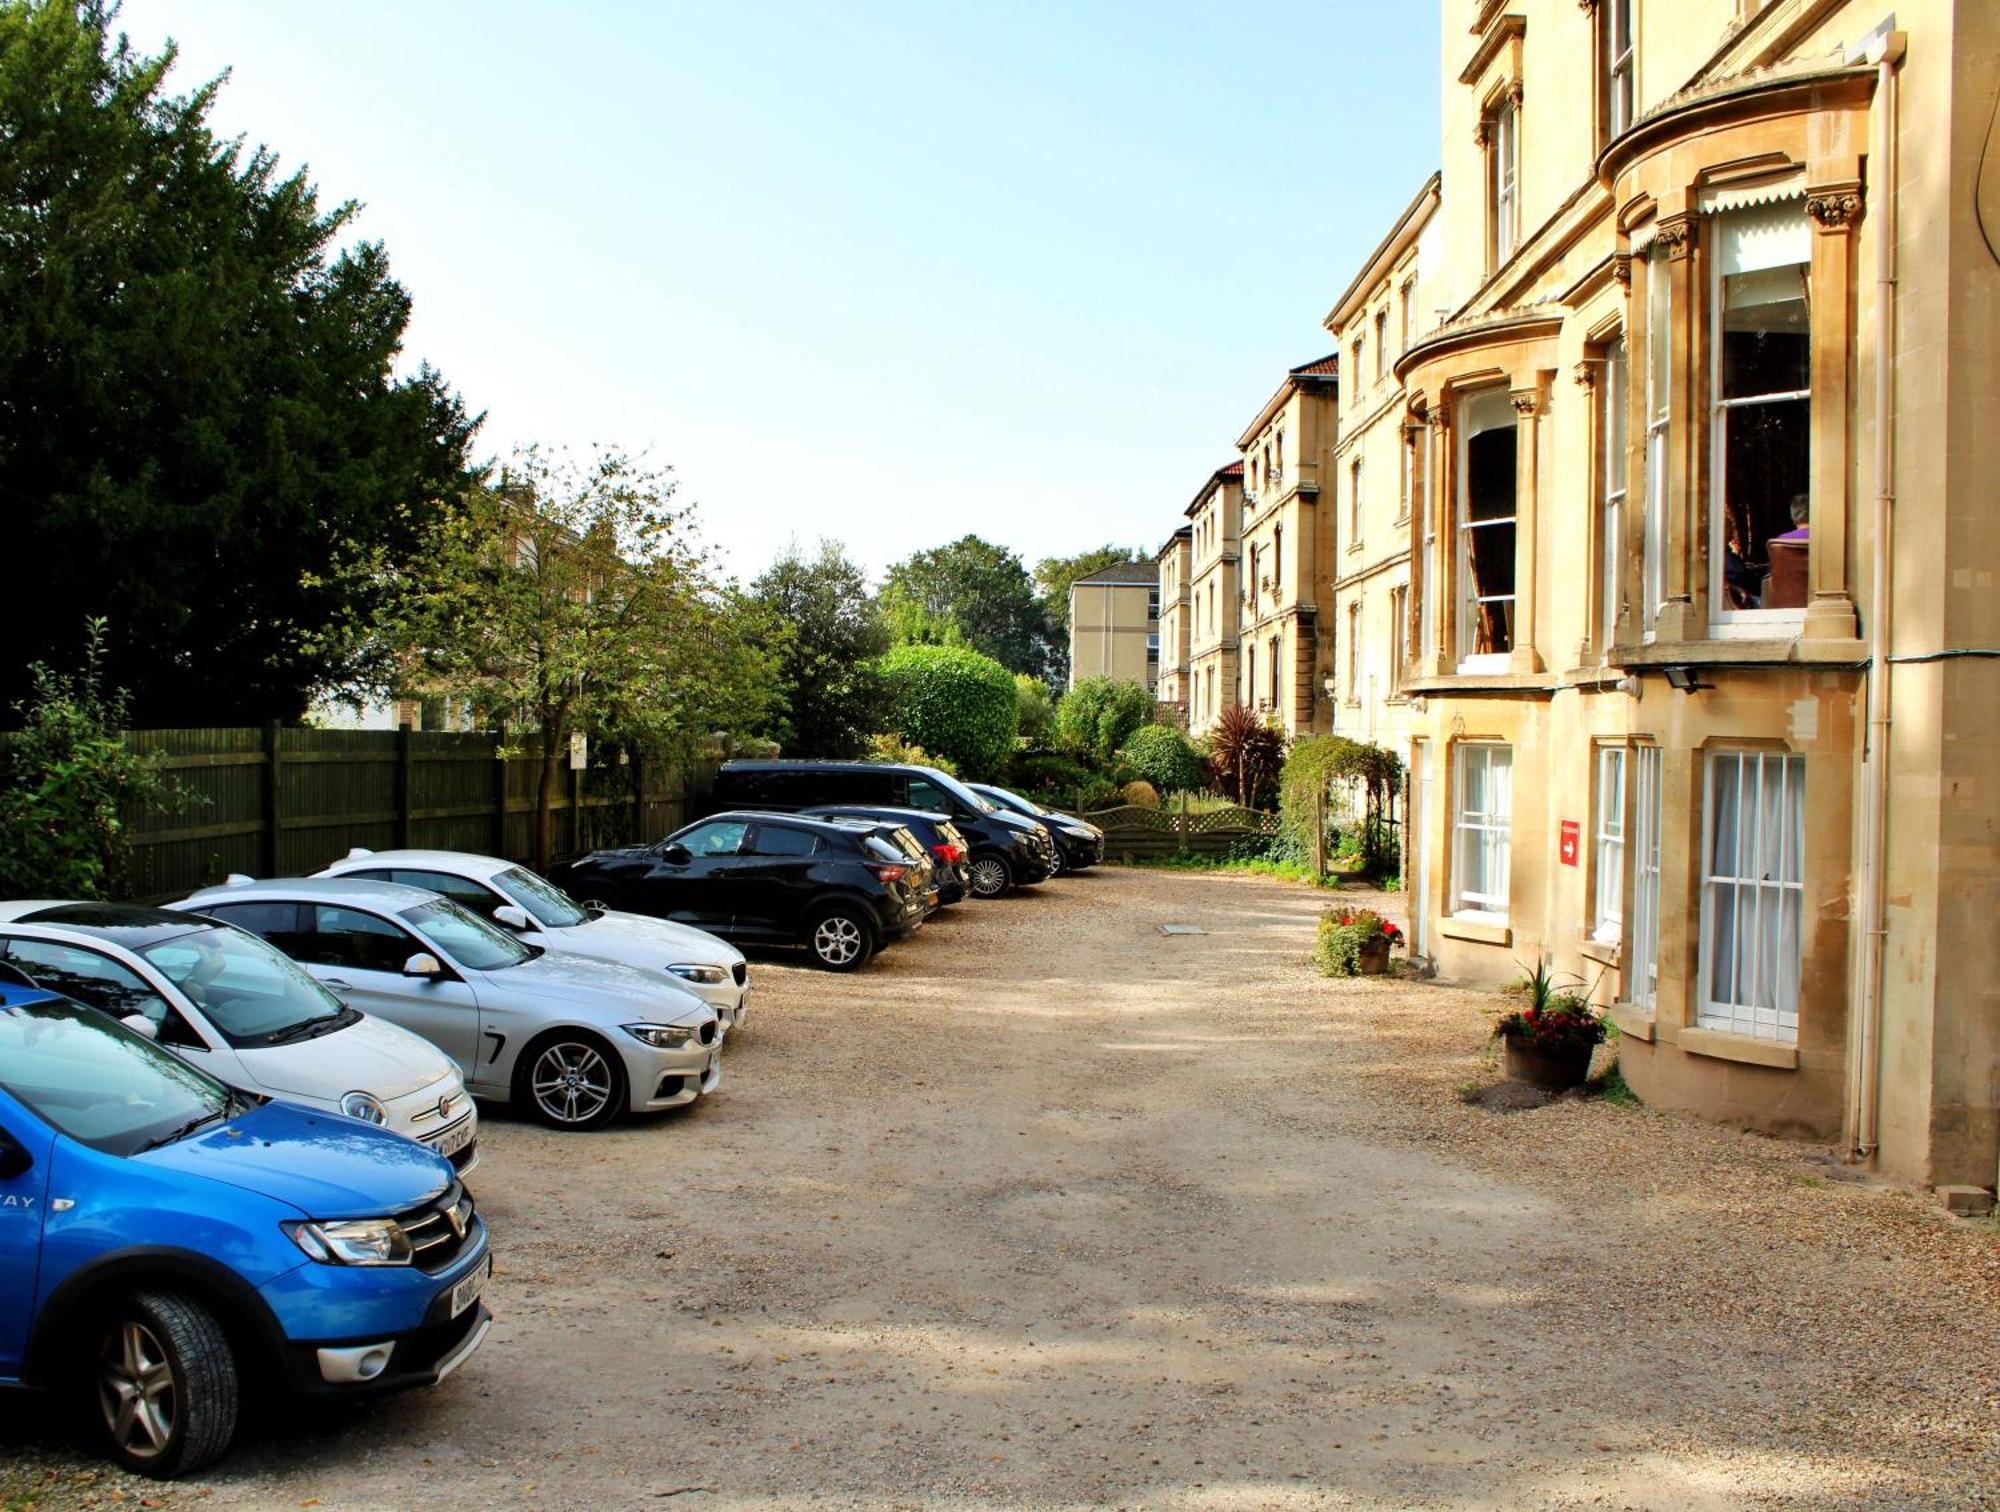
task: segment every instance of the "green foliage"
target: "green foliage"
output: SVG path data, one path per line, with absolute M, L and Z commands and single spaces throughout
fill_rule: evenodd
M 1605 1102 L 1614 1106 L 1630 1108 L 1641 1106 L 1641 1100 L 1624 1079 L 1621 1068 L 1615 1062 L 1606 1073 L 1594 1085 L 1595 1093 Z
M 866 751 L 870 734 L 883 726 L 887 699 L 876 660 L 890 647 L 889 631 L 869 591 L 865 575 L 835 541 L 824 540 L 812 558 L 793 546 L 750 585 L 749 598 L 771 622 L 787 628 L 777 647 L 778 684 L 784 707 L 771 732 L 791 757 L 852 758 Z
M 1017 702 L 1019 714 L 1018 731 L 1020 739 L 1031 744 L 1045 740 L 1051 732 L 1054 716 L 1054 705 L 1047 683 L 1039 678 L 1024 673 L 1016 675 Z
M 1333 855 L 1344 861 L 1357 861 L 1372 871 L 1395 863 L 1396 836 L 1383 817 L 1404 772 L 1400 758 L 1389 750 L 1334 734 L 1297 739 L 1286 756 L 1279 781 L 1281 828 L 1300 842 L 1306 854 L 1310 855 L 1318 795 L 1350 785 L 1359 789 L 1365 803 L 1362 817 L 1333 840 Z M 1327 805 L 1330 837 L 1341 806 Z
M 999 662 L 964 647 L 908 645 L 893 648 L 881 659 L 880 668 L 888 694 L 889 718 L 893 729 L 906 740 L 948 757 L 967 773 L 978 778 L 997 772 L 1015 747 L 1019 700 L 1012 675 Z
M 1210 784 L 1219 792 L 1248 807 L 1267 808 L 1275 794 L 1286 753 L 1286 737 L 1277 726 L 1260 719 L 1243 705 L 1226 706 L 1208 735 Z
M 914 554 L 888 568 L 880 604 L 893 638 L 899 643 L 964 646 L 998 662 L 1009 672 L 1046 676 L 1053 636 L 1032 582 L 1018 555 L 970 533 L 955 542 Z
M 1392 946 L 1400 942 L 1400 931 L 1381 915 L 1370 909 L 1338 908 L 1323 915 L 1318 925 L 1314 955 L 1316 964 L 1323 975 L 1340 977 L 1360 975 L 1362 950 L 1372 941 L 1386 938 Z
M 435 523 L 468 483 L 467 449 L 476 424 L 439 375 L 424 366 L 398 377 L 411 302 L 377 242 L 341 246 L 356 207 L 323 208 L 304 173 L 283 173 L 273 151 L 215 137 L 207 123 L 220 80 L 175 97 L 163 87 L 175 52 L 144 58 L 112 32 L 116 7 L 103 0 L 17 0 L 0 9 L 0 432 L 0 485 L 16 551 L 35 571 L 0 601 L 0 630 L 8 647 L 0 701 L 28 695 L 32 662 L 61 660 L 60 643 L 78 613 L 114 616 L 103 646 L 105 677 L 131 690 L 135 724 L 229 724 L 302 716 L 314 692 L 362 673 L 380 649 L 371 627 L 400 564 L 422 554 Z
M 186 805 L 186 793 L 163 774 L 157 762 L 130 749 L 121 737 L 127 721 L 127 695 L 104 685 L 106 622 L 87 620 L 83 665 L 75 675 L 59 674 L 40 662 L 27 668 L 31 696 L 14 708 L 20 728 L 8 738 L 0 758 L 6 785 L 0 792 L 0 890 L 9 895 L 85 899 L 114 897 L 123 889 L 131 850 L 121 812 L 137 805 L 168 813 Z
M 1088 811 L 1120 806 L 1124 801 L 1120 786 L 1108 778 L 1100 776 L 1090 776 L 1083 786 L 1079 806 L 1080 810 Z
M 1118 752 L 1119 760 L 1161 793 L 1192 791 L 1204 786 L 1207 774 L 1205 759 L 1195 744 L 1183 731 L 1169 725 L 1151 724 L 1137 729 Z
M 1081 680 L 1064 695 L 1056 707 L 1053 735 L 1055 746 L 1074 759 L 1108 767 L 1138 729 L 1152 721 L 1157 709 L 1151 693 L 1139 682 L 1100 677 Z
M 1033 575 L 1049 630 L 1051 653 L 1047 676 L 1058 685 L 1066 681 L 1069 673 L 1068 657 L 1069 607 L 1070 589 L 1076 581 L 1115 564 L 1145 560 L 1145 551 L 1107 544 L 1072 556 L 1044 558 L 1036 564 Z
M 875 735 L 868 741 L 866 760 L 887 764 L 927 766 L 935 768 L 952 776 L 958 776 L 957 766 L 950 758 L 905 741 L 895 734 L 885 733 Z
M 1010 758 L 1003 775 L 1007 787 L 1058 808 L 1066 808 L 1075 803 L 1079 793 L 1093 778 L 1086 769 L 1065 757 L 1047 752 L 1018 751 Z
M 1159 791 L 1150 783 L 1140 778 L 1125 783 L 1120 792 L 1120 797 L 1126 805 L 1146 809 L 1159 809 L 1161 801 Z
M 1581 978 L 1552 971 L 1545 958 L 1538 957 L 1534 967 L 1515 988 L 1526 1003 L 1497 1017 L 1493 1036 L 1511 1039 L 1540 1048 L 1556 1049 L 1601 1043 L 1607 1036 L 1608 1022 L 1590 1006 L 1587 995 L 1574 990 L 1583 985 Z

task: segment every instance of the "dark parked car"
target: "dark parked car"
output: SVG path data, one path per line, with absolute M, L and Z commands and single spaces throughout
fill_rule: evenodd
M 967 785 L 975 792 L 1009 811 L 1032 819 L 1043 827 L 1055 844 L 1059 871 L 1079 871 L 1102 861 L 1104 836 L 1101 829 L 1076 816 L 1048 809 L 1017 793 L 991 784 L 972 783 Z
M 964 835 L 945 814 L 906 808 L 862 805 L 831 805 L 800 811 L 808 816 L 834 818 L 862 818 L 905 827 L 934 859 L 941 903 L 948 905 L 962 900 L 969 892 L 970 847 Z
M 981 797 L 959 780 L 927 766 L 850 762 L 735 761 L 722 766 L 712 800 L 721 807 L 790 812 L 829 806 L 905 807 L 948 815 L 970 844 L 969 887 L 977 898 L 995 898 L 1017 885 L 1036 883 L 1053 874 L 1055 847 L 1039 824 Z
M 926 914 L 919 873 L 909 856 L 864 824 L 768 813 L 734 811 L 711 815 L 653 845 L 594 852 L 551 870 L 551 880 L 584 903 L 680 921 L 738 942 L 805 946 L 818 966 L 837 971 L 853 970 L 884 945 L 917 929 Z

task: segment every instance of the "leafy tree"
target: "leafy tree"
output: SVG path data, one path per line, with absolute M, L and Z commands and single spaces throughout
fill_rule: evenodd
M 950 758 L 961 771 L 978 778 L 997 772 L 1015 746 L 1018 723 L 1018 699 L 1013 677 L 996 661 L 964 647 L 909 645 L 895 647 L 882 658 L 881 669 L 889 694 L 892 729 L 904 740 Z
M 392 641 L 400 653 L 404 683 L 467 697 L 487 715 L 540 733 L 543 759 L 537 794 L 536 860 L 546 867 L 553 845 L 553 801 L 561 786 L 571 734 L 583 732 L 634 747 L 682 754 L 711 733 L 754 733 L 766 720 L 778 697 L 778 652 L 771 650 L 775 627 L 713 576 L 684 510 L 673 507 L 674 480 L 617 453 L 603 453 L 582 464 L 529 451 L 520 454 L 494 487 L 477 489 L 451 520 L 397 608 Z
M 1161 793 L 1199 791 L 1206 785 L 1207 771 L 1203 755 L 1184 732 L 1170 725 L 1150 724 L 1138 728 L 1118 751 L 1118 760 Z
M 1032 744 L 1046 739 L 1053 725 L 1054 706 L 1047 683 L 1040 679 L 1024 673 L 1015 676 L 1019 717 L 1019 738 Z
M 1070 626 L 1069 596 L 1071 588 L 1076 581 L 1111 565 L 1146 559 L 1142 550 L 1107 544 L 1072 556 L 1043 558 L 1034 568 L 1033 576 L 1050 630 L 1051 659 L 1048 676 L 1059 686 L 1068 676 L 1068 634 Z
M 997 661 L 1010 672 L 1044 676 L 1049 663 L 1052 635 L 1032 580 L 1017 554 L 970 533 L 952 543 L 913 554 L 889 568 L 881 597 L 884 614 L 898 642 L 965 646 Z
M 1280 728 L 1265 721 L 1240 704 L 1225 707 L 1208 735 L 1210 780 L 1214 789 L 1246 807 L 1267 806 L 1275 792 L 1286 753 L 1286 737 Z
M 35 570 L 0 600 L 0 630 L 11 652 L 0 678 L 0 699 L 17 700 L 31 689 L 30 662 L 52 658 L 77 613 L 114 615 L 103 644 L 103 675 L 134 691 L 130 713 L 137 723 L 201 724 L 298 717 L 319 685 L 352 675 L 371 642 L 330 628 L 366 625 L 387 587 L 378 565 L 419 553 L 443 502 L 463 492 L 473 421 L 435 371 L 394 374 L 411 305 L 378 243 L 335 249 L 356 207 L 322 208 L 303 173 L 283 173 L 272 151 L 217 139 L 206 124 L 220 81 L 174 97 L 163 88 L 175 51 L 144 58 L 111 32 L 116 7 L 105 0 L 15 0 L 0 6 L 0 472 L 0 496 L 19 556 Z
M 1157 707 L 1149 690 L 1135 681 L 1098 677 L 1079 682 L 1064 695 L 1056 709 L 1052 738 L 1058 748 L 1074 757 L 1108 767 L 1136 730 L 1153 720 Z
M 131 847 L 122 817 L 137 806 L 170 812 L 186 805 L 188 795 L 159 769 L 157 761 L 131 749 L 122 738 L 128 717 L 124 691 L 106 687 L 104 674 L 106 623 L 88 619 L 83 664 L 76 674 L 62 674 L 39 662 L 26 669 L 32 695 L 15 709 L 19 726 L 4 747 L 5 788 L 0 791 L 0 888 L 12 895 L 94 899 L 117 895 L 126 879 Z
M 886 697 L 876 660 L 889 648 L 889 633 L 861 570 L 834 540 L 824 540 L 810 559 L 794 545 L 752 584 L 749 597 L 774 624 L 789 627 L 779 659 L 779 685 L 785 709 L 771 731 L 790 754 L 803 757 L 848 758 L 864 753 L 871 735 L 882 728 Z

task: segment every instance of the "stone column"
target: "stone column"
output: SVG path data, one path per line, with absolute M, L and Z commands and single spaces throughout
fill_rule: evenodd
M 1658 640 L 1672 642 L 1706 637 L 1706 544 L 1700 527 L 1707 514 L 1697 505 L 1706 492 L 1701 482 L 1704 472 L 1693 465 L 1692 445 L 1701 392 L 1699 374 L 1703 304 L 1695 255 L 1699 218 L 1686 212 L 1662 219 L 1655 242 L 1665 253 L 1670 289 L 1671 360 L 1665 494 L 1665 542 L 1661 608 L 1655 628 Z M 1658 275 L 1661 265 L 1656 255 L 1649 265 L 1649 277 Z
M 1510 401 L 1516 416 L 1516 553 L 1514 583 L 1513 641 L 1509 659 L 1509 671 L 1531 673 L 1543 671 L 1544 665 L 1538 649 L 1538 627 L 1536 586 L 1539 477 L 1539 416 L 1546 404 L 1544 385 L 1538 374 L 1530 387 L 1510 390 Z
M 1850 361 L 1855 335 L 1855 231 L 1865 204 L 1858 180 L 1809 187 L 1804 209 L 1816 227 L 1812 257 L 1812 287 L 1815 292 L 1811 339 L 1811 512 L 1808 563 L 1810 590 L 1802 639 L 1856 639 L 1858 618 L 1849 587 Z

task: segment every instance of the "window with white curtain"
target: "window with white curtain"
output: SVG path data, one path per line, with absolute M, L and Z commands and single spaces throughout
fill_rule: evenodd
M 1605 653 L 1614 644 L 1622 597 L 1625 512 L 1628 490 L 1626 446 L 1629 375 L 1625 341 L 1622 336 L 1607 344 L 1599 399 L 1600 464 L 1602 472 L 1598 650 Z
M 1506 916 L 1508 906 L 1511 805 L 1511 747 L 1498 744 L 1468 743 L 1457 746 L 1455 783 L 1453 890 L 1454 912 Z
M 1666 520 L 1672 371 L 1671 338 L 1672 299 L 1669 260 L 1664 248 L 1653 247 L 1647 265 L 1647 329 L 1645 499 L 1643 557 L 1642 629 L 1645 640 L 1654 638 L 1657 619 L 1665 597 Z
M 1482 670 L 1500 666 L 1513 647 L 1516 563 L 1516 417 L 1506 387 L 1484 390 L 1462 401 L 1459 434 L 1457 561 L 1459 584 L 1459 659 L 1462 669 Z
M 1719 751 L 1706 757 L 1704 846 L 1698 1027 L 1788 1043 L 1797 1043 L 1803 895 L 1804 758 L 1780 753 Z
M 1710 604 L 1717 624 L 1753 627 L 1800 618 L 1806 603 L 1811 449 L 1811 229 L 1801 201 L 1794 199 L 1718 215 L 1710 242 L 1713 284 L 1711 385 L 1712 465 Z
M 1623 920 L 1622 897 L 1625 838 L 1625 797 L 1627 752 L 1623 746 L 1608 745 L 1597 748 L 1596 813 L 1593 860 L 1595 901 L 1592 937 L 1601 942 L 1615 942 L 1621 938 Z
M 1660 841 L 1662 817 L 1661 750 L 1656 746 L 1641 745 L 1631 757 L 1633 882 L 1624 964 L 1624 994 L 1634 1004 L 1648 1008 L 1656 1006 L 1659 910 L 1661 863 Z

